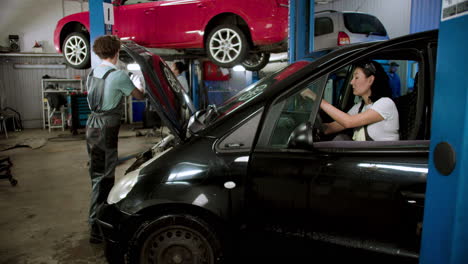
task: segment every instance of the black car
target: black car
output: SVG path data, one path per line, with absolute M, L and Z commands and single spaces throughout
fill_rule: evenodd
M 418 258 L 421 233 L 429 150 L 430 128 L 438 31 L 428 31 L 377 43 L 366 43 L 340 48 L 313 61 L 298 61 L 246 88 L 219 107 L 211 106 L 207 109 L 195 112 L 176 79 L 164 61 L 136 44 L 129 43 L 123 47 L 122 61 L 139 63 L 145 78 L 147 93 L 161 118 L 173 133 L 141 156 L 133 167 L 113 188 L 106 204 L 99 209 L 99 223 L 108 246 L 108 256 L 117 258 L 125 255 L 128 263 L 221 263 L 230 251 L 240 231 L 248 230 L 308 240 L 316 240 L 414 258 Z M 400 126 L 400 141 L 332 141 L 319 133 L 319 123 L 332 120 L 319 109 L 319 101 L 304 100 L 299 93 L 305 89 L 310 89 L 344 111 L 349 110 L 356 101 L 350 83 L 355 61 L 372 58 L 386 68 L 393 62 L 399 63 L 403 94 L 394 100 L 399 110 Z

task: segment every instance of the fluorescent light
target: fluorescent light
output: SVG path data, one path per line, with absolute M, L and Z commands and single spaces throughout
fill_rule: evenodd
M 67 65 L 63 64 L 14 64 L 14 68 L 19 69 L 65 69 Z
M 127 70 L 132 71 L 139 71 L 141 70 L 139 64 L 128 64 L 127 66 Z
M 243 71 L 245 71 L 245 68 L 244 67 L 240 65 L 235 65 L 237 66 L 234 66 L 233 70 L 238 72 Z

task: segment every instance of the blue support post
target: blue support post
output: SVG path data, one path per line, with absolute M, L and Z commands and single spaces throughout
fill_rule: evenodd
M 89 0 L 90 37 L 90 46 L 92 47 L 94 42 L 97 37 L 107 34 L 111 34 L 112 28 L 110 25 L 106 27 L 104 23 L 104 10 L 103 3 L 111 3 L 111 0 Z M 92 51 L 91 56 L 91 62 L 93 68 L 98 65 L 100 61 L 98 57 Z
M 309 53 L 313 52 L 314 32 L 314 6 L 313 2 L 306 0 L 291 0 L 289 8 L 289 62 L 291 63 L 301 59 L 305 57 Z
M 468 263 L 468 122 L 468 50 L 466 46 L 468 39 L 466 32 L 468 25 L 468 13 L 466 9 L 468 0 L 461 3 L 462 12 L 451 19 L 441 20 L 439 33 L 434 98 L 434 106 L 432 120 L 429 172 L 427 184 L 420 263 L 425 264 L 457 264 Z M 447 7 L 449 1 L 443 1 L 442 10 L 443 15 L 457 13 L 459 3 L 454 3 L 453 8 Z
M 199 90 L 197 69 L 200 65 L 198 61 L 192 61 L 191 64 L 191 70 L 190 74 L 191 78 L 192 100 L 195 108 L 196 110 L 200 109 L 199 96 Z
M 441 7 L 440 0 L 412 0 L 411 5 L 411 12 L 410 33 L 415 33 L 435 29 L 439 28 L 440 18 L 439 20 L 440 14 L 440 9 Z

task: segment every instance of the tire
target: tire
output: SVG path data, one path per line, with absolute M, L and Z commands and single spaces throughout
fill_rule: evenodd
M 63 44 L 62 49 L 65 61 L 70 67 L 77 69 L 85 69 L 90 67 L 90 49 L 89 38 L 85 34 L 78 32 L 74 32 L 67 36 Z
M 243 32 L 235 25 L 224 24 L 216 27 L 210 33 L 207 38 L 205 47 L 209 58 L 217 65 L 221 67 L 229 68 L 239 64 L 244 60 L 248 52 L 248 42 Z
M 137 231 L 129 243 L 128 251 L 126 255 L 127 263 L 133 264 L 166 263 L 204 263 L 208 264 L 221 263 L 223 257 L 220 240 L 214 231 L 202 219 L 184 214 L 174 214 L 160 217 L 155 220 L 144 222 Z
M 249 54 L 246 58 L 242 63 L 242 65 L 246 70 L 253 71 L 258 71 L 262 69 L 268 64 L 270 56 L 270 55 L 271 54 L 262 52 L 263 53 L 255 53 Z

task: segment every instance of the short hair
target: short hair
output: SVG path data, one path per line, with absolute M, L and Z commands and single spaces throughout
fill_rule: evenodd
M 366 76 L 367 78 L 374 74 L 374 81 L 371 86 L 371 94 L 369 98 L 372 102 L 376 102 L 378 100 L 383 97 L 387 97 L 391 98 L 391 89 L 389 85 L 388 75 L 386 73 L 381 64 L 372 60 L 368 60 L 364 61 L 356 62 L 355 67 L 361 68 Z
M 101 59 L 105 59 L 112 58 L 118 53 L 120 49 L 121 43 L 118 37 L 113 35 L 104 35 L 106 36 L 101 36 L 99 37 L 94 41 L 93 48 L 94 53 Z
M 185 64 L 182 62 L 178 61 L 174 63 L 174 64 L 176 68 L 179 72 L 180 73 L 182 73 L 187 70 L 187 68 L 186 64 Z

